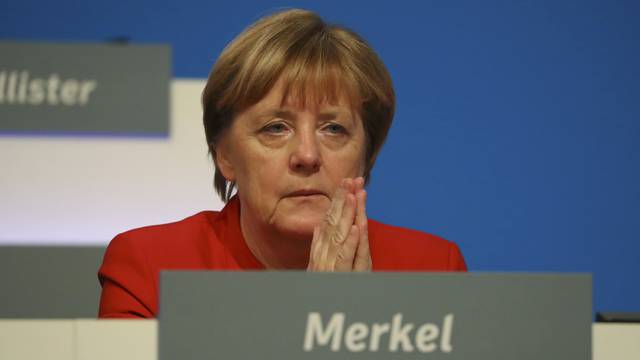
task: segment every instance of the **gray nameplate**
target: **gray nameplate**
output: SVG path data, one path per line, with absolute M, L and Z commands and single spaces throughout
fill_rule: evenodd
M 170 52 L 169 46 L 150 45 L 63 44 L 1 41 L 0 49 L 0 133 L 19 134 L 72 134 L 167 136 L 169 129 L 168 109 L 169 105 Z
M 223 359 L 227 360 L 268 359 L 418 359 L 533 360 L 548 359 L 583 360 L 591 358 L 591 277 L 587 275 L 468 274 L 388 273 L 350 274 L 290 272 L 172 272 L 162 272 L 159 323 L 159 359 Z

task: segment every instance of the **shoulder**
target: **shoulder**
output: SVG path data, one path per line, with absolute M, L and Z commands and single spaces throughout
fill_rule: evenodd
M 99 317 L 154 317 L 157 311 L 158 273 L 161 269 L 196 269 L 205 268 L 210 261 L 207 255 L 215 236 L 213 230 L 218 212 L 204 211 L 177 222 L 134 229 L 117 235 L 107 247 L 98 275 L 102 288 Z
M 192 239 L 199 234 L 205 234 L 212 229 L 212 226 L 219 212 L 209 211 L 203 211 L 196 214 L 175 222 L 142 227 L 134 229 L 118 234 L 111 243 L 117 243 L 121 242 L 126 243 L 135 242 L 140 245 L 145 244 L 151 244 L 155 246 L 162 245 L 172 245 L 178 243 L 182 243 L 187 239 Z
M 455 243 L 433 234 L 406 228 L 389 225 L 373 220 L 369 220 L 369 239 L 374 270 L 429 271 L 466 271 L 466 265 L 459 249 Z
M 145 258 L 159 260 L 168 259 L 178 259 L 186 257 L 199 256 L 199 250 L 210 245 L 210 238 L 215 232 L 215 221 L 219 213 L 212 211 L 203 211 L 179 221 L 169 223 L 138 228 L 124 232 L 116 236 L 108 246 L 105 258 L 109 255 L 116 255 L 115 253 L 125 252 L 128 257 L 144 256 Z

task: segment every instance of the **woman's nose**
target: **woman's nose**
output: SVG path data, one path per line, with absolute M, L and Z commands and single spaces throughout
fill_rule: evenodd
M 293 147 L 290 159 L 290 165 L 292 169 L 297 172 L 312 173 L 317 172 L 321 164 L 321 156 L 314 130 L 307 131 L 299 131 L 296 135 L 292 145 Z

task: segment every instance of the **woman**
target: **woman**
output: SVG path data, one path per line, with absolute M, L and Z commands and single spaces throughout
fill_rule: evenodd
M 98 276 L 103 287 L 100 306 L 100 317 L 154 317 L 157 312 L 158 274 L 161 269 L 306 269 L 310 271 L 368 271 L 372 270 L 465 271 L 466 265 L 456 245 L 433 235 L 383 224 L 367 219 L 365 184 L 392 121 L 395 99 L 390 77 L 377 55 L 358 35 L 342 27 L 326 25 L 316 14 L 301 10 L 289 10 L 263 18 L 244 31 L 223 51 L 212 70 L 203 93 L 204 125 L 209 148 L 215 164 L 215 188 L 227 206 L 220 212 L 205 211 L 175 223 L 137 229 L 118 235 L 108 247 Z

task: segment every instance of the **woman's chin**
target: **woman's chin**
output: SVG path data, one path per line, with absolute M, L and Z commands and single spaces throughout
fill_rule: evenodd
M 313 236 L 313 232 L 315 227 L 321 224 L 323 220 L 323 215 L 313 214 L 307 214 L 305 217 L 304 214 L 297 214 L 280 219 L 275 224 L 278 231 L 286 236 L 303 239 L 311 240 Z

